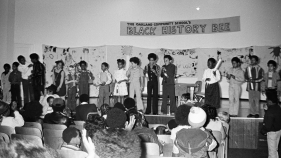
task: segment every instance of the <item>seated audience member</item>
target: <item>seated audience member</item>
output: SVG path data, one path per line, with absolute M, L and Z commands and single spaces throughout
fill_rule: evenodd
M 170 131 L 178 126 L 178 124 L 175 119 L 173 119 L 169 121 L 167 125 L 168 130 Z
M 7 114 L 6 110 L 10 111 L 6 104 L 7 103 L 1 102 L 2 104 L 0 106 L 0 111 L 3 113 L 0 113 L 0 125 L 3 126 L 8 126 L 13 128 L 18 127 L 22 127 L 24 124 L 24 120 L 21 114 L 18 112 L 17 108 L 17 104 L 13 104 L 12 108 L 11 106 L 11 113 L 12 113 L 10 117 L 9 114 L 10 112 L 8 113 Z
M 129 97 L 125 99 L 124 102 L 124 106 L 126 109 L 126 111 L 128 111 L 132 110 L 137 109 L 135 100 L 132 98 Z
M 39 101 L 40 103 L 43 107 L 43 112 L 42 117 L 43 119 L 45 115 L 46 115 L 49 108 L 49 105 L 47 100 L 49 97 L 60 98 L 56 93 L 57 86 L 56 88 L 56 86 L 52 84 L 51 86 L 50 84 L 50 86 L 46 88 L 45 94 L 41 94 L 40 101 Z
M 105 120 L 107 117 L 107 115 L 108 111 L 112 108 L 107 104 L 102 104 L 100 108 L 98 110 L 99 115 L 103 117 Z
M 150 142 L 155 143 L 159 145 L 160 153 L 163 153 L 163 146 L 158 139 L 158 138 L 153 129 L 148 128 L 148 124 L 143 114 L 137 111 L 133 112 L 131 112 L 127 115 L 130 116 L 135 116 L 136 121 L 132 131 L 138 135 L 142 143 L 143 142 Z
M 126 109 L 124 105 L 122 103 L 118 102 L 116 103 L 115 103 L 114 107 L 117 108 L 122 109 L 120 110 L 126 111 Z
M 207 150 L 208 151 L 210 151 L 214 149 L 217 145 L 217 143 L 212 135 L 211 135 L 209 131 L 204 129 L 203 126 L 205 124 L 206 120 L 206 114 L 203 109 L 202 109 L 198 107 L 192 107 L 188 116 L 188 121 L 191 126 L 192 127 L 187 129 L 185 128 L 181 129 L 180 131 L 176 133 L 176 138 L 174 142 L 173 151 L 172 155 L 174 156 L 172 157 L 182 157 L 203 158 L 208 158 Z
M 59 98 L 55 98 L 53 102 L 53 111 L 52 113 L 46 114 L 43 120 L 44 123 L 53 124 L 62 124 L 68 126 L 71 124 L 73 124 L 71 119 L 66 116 L 63 112 L 65 108 L 65 103 L 63 99 Z
M 93 137 L 93 136 L 96 132 L 97 130 L 102 129 L 106 129 L 106 123 L 104 118 L 98 115 L 92 115 L 94 116 L 90 119 L 89 119 L 85 122 L 84 127 L 87 131 L 87 133 L 89 137 Z
M 47 98 L 47 99 L 48 106 L 47 113 L 52 113 L 53 111 L 53 107 L 52 109 L 54 97 L 51 96 Z
M 17 102 L 16 101 L 12 101 L 10 105 L 10 115 L 8 115 L 14 117 L 14 113 L 15 109 L 17 111 L 19 111 Z
M 172 129 L 171 132 L 171 137 L 170 137 L 173 141 L 173 143 L 176 138 L 176 133 L 182 129 L 188 129 L 190 128 L 190 124 L 188 122 L 188 117 L 191 107 L 187 105 L 183 104 L 184 105 L 180 105 L 177 109 L 176 113 L 175 114 L 175 120 L 178 125 L 178 126 Z
M 183 94 L 182 94 L 180 102 L 180 105 L 186 104 L 185 105 L 193 106 L 193 101 L 190 100 L 190 93 L 185 93 Z
M 25 105 L 23 109 L 22 114 L 23 117 L 25 122 L 37 122 L 42 123 L 42 121 L 41 117 L 43 110 L 43 106 L 37 101 L 32 101 L 26 104 Z
M 108 111 L 107 116 L 106 123 L 109 129 L 124 129 L 128 131 L 131 131 L 135 123 L 135 116 L 130 116 L 130 121 L 125 121 L 127 120 L 127 116 L 126 116 L 125 112 L 117 108 L 112 108 L 112 109 Z
M 222 125 L 222 123 L 217 117 L 217 111 L 215 107 L 209 106 L 204 106 L 203 110 L 205 111 L 207 115 L 207 119 L 205 128 L 210 130 L 213 131 L 218 131 L 222 133 L 222 138 L 223 140 L 226 136 L 226 134 Z
M 80 151 L 81 149 L 80 150 L 81 140 L 81 134 L 79 130 L 74 127 L 70 127 L 66 128 L 63 132 L 62 136 L 63 140 L 65 143 L 62 145 L 61 150 L 69 150 Z
M 13 140 L 9 143 L 5 143 L 5 142 L 0 143 L 0 157 L 3 158 L 59 158 L 59 156 L 55 150 L 45 147 L 40 146 L 30 142 L 23 140 Z
M 158 126 L 154 128 L 153 127 L 155 134 L 160 135 L 171 135 L 171 133 L 167 127 L 165 126 Z
M 87 158 L 121 158 L 140 158 L 141 154 L 141 148 L 140 141 L 138 137 L 134 132 L 130 132 L 122 129 L 109 129 L 97 130 L 96 134 L 94 134 L 92 138 L 90 137 L 86 137 L 86 131 L 84 128 L 82 131 L 82 139 L 85 147 L 88 153 L 88 157 Z
M 223 125 L 224 123 L 229 124 L 230 120 L 230 116 L 228 112 L 222 111 L 218 113 L 218 118 L 221 122 L 222 120 Z
M 279 105 L 278 106 L 278 101 L 276 97 L 273 96 L 275 95 L 270 95 L 272 96 L 267 96 L 267 108 L 264 109 L 267 109 L 264 116 L 263 127 L 262 125 L 261 133 L 267 136 L 268 152 L 269 158 L 277 158 L 281 156 L 278 156 L 278 145 L 280 142 L 279 143 L 281 132 L 281 109 Z
M 84 121 L 88 120 L 87 119 L 87 117 L 88 113 L 93 112 L 97 112 L 97 108 L 95 104 L 90 104 L 88 103 L 89 99 L 89 96 L 86 94 L 82 94 L 79 98 L 80 102 L 80 105 L 75 108 L 76 113 L 75 120 Z
M 10 107 L 8 103 L 4 102 L 1 100 L 0 101 L 0 114 L 4 116 L 9 116 L 11 111 Z

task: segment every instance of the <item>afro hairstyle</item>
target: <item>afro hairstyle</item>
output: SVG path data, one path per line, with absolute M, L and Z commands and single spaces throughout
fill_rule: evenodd
M 30 59 L 37 59 L 38 60 L 39 59 L 39 55 L 35 53 L 31 53 L 33 54 L 30 54 Z
M 239 58 L 238 57 L 234 57 L 231 59 L 231 63 L 232 62 L 240 63 L 241 62 Z
M 273 60 L 269 60 L 267 64 L 268 67 L 270 64 L 274 65 L 272 66 L 276 68 L 277 67 L 277 63 Z
M 124 128 L 125 126 L 125 125 L 127 118 L 125 112 L 117 108 L 112 108 L 112 109 L 108 111 L 106 121 L 107 126 L 110 128 Z
M 117 63 L 122 63 L 120 64 L 125 65 L 125 60 L 123 59 L 117 59 Z
M 132 57 L 132 59 L 131 57 L 129 61 L 135 63 L 135 64 L 140 65 L 140 61 L 139 58 L 135 57 Z
M 191 125 L 188 122 L 188 117 L 191 107 L 185 104 L 183 104 L 179 106 L 176 111 L 175 116 L 176 123 L 179 125 Z
M 148 55 L 148 60 L 150 60 L 152 58 L 154 61 L 157 60 L 157 55 L 155 53 L 151 53 L 149 54 Z

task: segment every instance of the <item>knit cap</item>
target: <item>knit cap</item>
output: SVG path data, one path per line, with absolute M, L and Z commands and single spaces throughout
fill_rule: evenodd
M 207 116 L 205 112 L 202 108 L 198 107 L 192 107 L 190 110 L 189 117 L 188 115 L 188 120 L 189 124 L 193 127 L 191 128 L 199 128 L 203 126 L 205 124 Z

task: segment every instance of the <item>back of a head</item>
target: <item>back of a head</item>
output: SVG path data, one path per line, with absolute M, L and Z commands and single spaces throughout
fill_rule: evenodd
M 207 105 L 206 104 L 203 108 L 204 112 L 205 111 L 207 115 L 207 119 L 210 120 L 215 120 L 217 116 L 217 109 L 214 107 Z
M 218 116 L 220 120 L 225 122 L 228 123 L 229 123 L 230 119 L 229 113 L 225 112 L 226 111 L 222 111 L 218 113 Z
M 119 102 L 115 103 L 114 107 L 117 108 L 121 109 L 122 111 L 126 111 L 126 110 L 123 104 Z
M 91 120 L 87 120 L 84 125 L 84 127 L 87 131 L 87 132 L 90 137 L 94 137 L 93 136 L 96 132 L 96 131 L 100 129 L 104 129 L 106 128 L 106 124 L 105 120 L 102 116 L 96 115 L 94 115 Z
M 5 116 L 9 116 L 10 114 L 10 105 L 0 100 L 0 115 Z
M 28 122 L 35 122 L 39 119 L 43 112 L 43 106 L 37 101 L 32 101 L 24 105 L 24 112 L 23 110 L 22 115 L 25 121 Z
M 95 151 L 97 155 L 101 158 L 113 158 L 111 157 L 118 158 L 139 158 L 141 155 L 141 148 L 140 141 L 137 135 L 133 132 L 129 132 L 122 129 L 111 129 L 107 130 L 106 129 L 102 130 L 98 130 L 97 132 L 92 139 L 92 140 L 95 145 Z
M 178 125 L 191 125 L 188 122 L 188 117 L 191 107 L 187 105 L 183 104 L 184 105 L 180 105 L 177 109 L 176 113 L 175 114 L 175 120 Z
M 112 108 L 112 109 L 108 111 L 106 121 L 107 126 L 110 128 L 124 128 L 125 126 L 125 125 L 127 118 L 125 112 L 117 108 Z
M 178 124 L 175 119 L 173 119 L 169 121 L 167 127 L 168 125 L 169 130 L 173 130 L 172 129 L 177 127 L 178 125 Z
M 71 139 L 77 137 L 79 134 L 79 130 L 74 127 L 69 127 L 65 129 L 62 134 L 63 141 L 67 143 L 68 144 L 70 143 Z
M 147 127 L 148 129 L 148 122 L 146 120 L 144 115 L 136 110 L 130 110 L 131 111 L 128 111 L 127 115 L 127 119 L 128 123 L 130 120 L 130 116 L 135 116 L 135 127 Z
M 63 111 L 65 108 L 65 103 L 63 99 L 59 98 L 55 98 L 53 102 L 53 110 L 56 112 L 63 112 Z
M 13 140 L 8 144 L 7 144 L 3 142 L 0 145 L 0 157 L 7 158 L 58 158 L 59 156 L 54 150 L 46 147 L 42 147 L 32 143 L 22 140 Z
M 80 95 L 79 99 L 81 103 L 84 102 L 88 102 L 89 100 L 89 95 L 85 94 L 81 94 L 83 95 Z
M 134 99 L 132 98 L 126 98 L 124 101 L 124 105 L 127 110 L 134 108 L 136 108 L 136 105 L 134 104 L 136 104 Z
M 100 108 L 99 108 L 102 116 L 105 115 L 107 115 L 108 111 L 112 108 L 107 104 L 102 104 Z

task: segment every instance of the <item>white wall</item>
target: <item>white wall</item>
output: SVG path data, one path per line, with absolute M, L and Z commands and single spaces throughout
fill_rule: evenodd
M 280 29 L 281 23 L 281 14 L 280 10 L 281 4 L 281 0 L 195 0 L 106 0 L 16 0 L 15 25 L 15 43 L 23 43 L 34 44 L 34 50 L 40 54 L 42 51 L 41 44 L 47 44 L 61 46 L 69 46 L 73 47 L 80 46 L 113 45 L 132 45 L 141 47 L 154 48 L 164 47 L 165 48 L 194 48 L 199 47 L 203 48 L 224 47 L 228 48 L 237 47 L 242 47 L 254 45 L 279 45 L 281 42 L 281 33 Z M 143 21 L 148 22 L 197 19 L 219 18 L 231 16 L 241 16 L 241 32 L 201 35 L 186 35 L 174 36 L 152 37 L 130 37 L 120 36 L 120 21 Z M 195 9 L 200 6 L 199 12 Z

